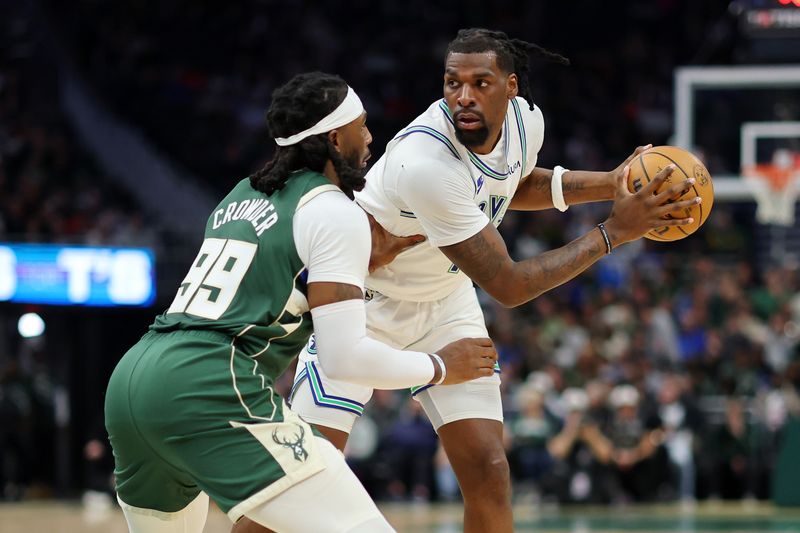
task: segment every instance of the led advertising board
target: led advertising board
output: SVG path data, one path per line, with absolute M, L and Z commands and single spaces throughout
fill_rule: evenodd
M 65 305 L 98 306 L 150 306 L 155 298 L 155 261 L 153 252 L 146 248 L 130 248 L 71 246 L 43 244 L 0 244 L 0 302 Z

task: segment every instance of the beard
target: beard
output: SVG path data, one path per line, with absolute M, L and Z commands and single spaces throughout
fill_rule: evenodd
M 483 145 L 487 140 L 489 136 L 489 129 L 485 126 L 475 130 L 463 130 L 455 126 L 455 134 L 458 141 L 468 148 Z
M 340 181 L 340 187 L 345 194 L 352 200 L 354 199 L 354 191 L 361 191 L 364 187 L 366 183 L 365 176 L 367 172 L 367 168 L 362 166 L 362 158 L 360 153 L 356 152 L 349 154 L 344 154 L 333 160 L 333 164 Z

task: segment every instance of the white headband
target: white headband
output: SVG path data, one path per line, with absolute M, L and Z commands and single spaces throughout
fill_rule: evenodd
M 274 138 L 278 146 L 288 146 L 293 145 L 308 137 L 319 134 L 328 132 L 339 127 L 346 125 L 362 115 L 364 111 L 363 105 L 358 96 L 352 88 L 348 86 L 348 91 L 346 97 L 337 108 L 310 128 L 286 138 Z

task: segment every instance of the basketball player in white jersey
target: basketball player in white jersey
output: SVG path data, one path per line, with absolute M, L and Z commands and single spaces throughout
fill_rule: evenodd
M 371 336 L 398 348 L 428 351 L 459 338 L 488 335 L 472 281 L 505 306 L 518 306 L 571 279 L 623 243 L 639 238 L 655 227 L 692 223 L 678 213 L 697 200 L 668 204 L 669 199 L 691 185 L 689 180 L 656 195 L 655 191 L 673 171 L 669 166 L 635 195 L 627 191 L 628 162 L 646 147 L 642 147 L 611 173 L 536 168 L 537 154 L 543 143 L 544 125 L 541 111 L 531 103 L 526 72 L 529 52 L 564 63 L 565 59 L 526 42 L 508 38 L 504 33 L 478 29 L 462 30 L 447 49 L 443 99 L 434 103 L 389 143 L 385 154 L 368 173 L 366 188 L 356 196 L 357 202 L 393 235 L 425 234 L 427 241 L 398 255 L 393 262 L 368 276 L 367 327 Z M 509 467 L 502 444 L 502 409 L 498 367 L 493 375 L 455 386 L 425 385 L 411 390 L 435 427 L 460 483 L 465 505 L 465 532 L 512 532 Z M 607 221 L 563 247 L 517 263 L 511 259 L 497 228 L 507 210 L 566 209 L 569 204 L 615 200 Z M 325 374 L 316 361 L 313 337 L 298 367 L 292 394 L 292 409 L 321 430 L 337 446 L 342 449 L 354 421 L 370 397 L 373 389 L 345 383 Z

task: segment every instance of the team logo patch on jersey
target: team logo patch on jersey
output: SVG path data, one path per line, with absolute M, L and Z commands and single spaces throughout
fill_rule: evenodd
M 278 429 L 275 429 L 272 434 L 272 438 L 275 443 L 288 448 L 292 450 L 295 460 L 303 462 L 308 458 L 308 453 L 304 446 L 304 429 L 300 424 L 295 424 L 299 430 L 299 433 L 296 433 L 291 437 L 295 440 L 288 440 L 285 436 L 281 435 L 279 441 Z
M 315 337 L 313 334 L 310 338 L 307 350 L 308 353 L 314 355 L 317 353 L 317 349 Z
M 480 192 L 484 184 L 484 178 L 482 174 L 478 179 L 477 184 L 477 191 L 475 192 Z
M 506 196 L 495 195 L 491 195 L 488 203 L 485 201 L 478 204 L 479 209 L 485 213 L 497 226 L 502 219 L 502 216 L 498 217 L 504 209 L 505 206 L 508 199 Z

